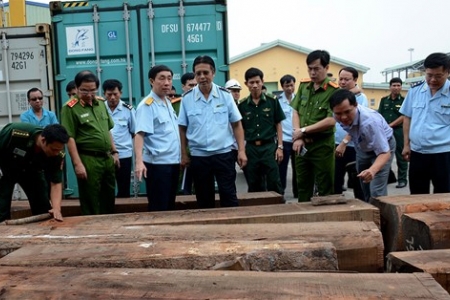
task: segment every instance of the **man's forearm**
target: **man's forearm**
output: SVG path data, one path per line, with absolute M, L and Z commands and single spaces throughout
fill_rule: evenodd
M 71 137 L 68 142 L 67 145 L 68 150 L 72 161 L 73 165 L 77 165 L 81 164 L 81 160 L 78 153 L 76 144 L 74 139 Z
M 62 193 L 62 183 L 55 183 L 51 182 L 51 188 L 50 193 L 52 208 L 57 210 L 60 211 L 61 211 Z

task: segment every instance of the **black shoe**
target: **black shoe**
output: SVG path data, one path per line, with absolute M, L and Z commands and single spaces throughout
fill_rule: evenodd
M 405 182 L 400 182 L 394 187 L 398 188 L 402 188 L 406 187 L 407 183 Z

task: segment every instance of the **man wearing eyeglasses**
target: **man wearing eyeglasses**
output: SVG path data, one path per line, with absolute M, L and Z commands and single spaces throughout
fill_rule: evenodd
M 29 123 L 35 125 L 39 126 L 44 127 L 51 124 L 57 124 L 59 123 L 56 116 L 54 112 L 44 109 L 44 101 L 43 94 L 41 90 L 37 88 L 31 88 L 27 93 L 28 104 L 30 105 L 30 109 L 20 115 L 21 122 Z
M 435 193 L 450 193 L 450 81 L 448 80 L 450 67 L 450 59 L 446 53 L 432 53 L 424 60 L 425 74 L 425 81 L 418 84 L 410 89 L 400 109 L 400 113 L 404 115 L 403 122 L 404 147 L 402 152 L 404 159 L 410 162 L 409 175 L 409 185 L 411 194 L 428 194 L 430 190 L 430 180 L 433 185 Z
M 68 148 L 77 178 L 81 210 L 83 215 L 100 214 L 110 214 L 114 212 L 115 200 L 115 165 L 119 166 L 119 157 L 110 130 L 114 127 L 114 123 L 102 98 L 96 96 L 99 86 L 99 81 L 96 75 L 88 71 L 83 71 L 76 74 L 75 81 L 77 89 L 77 95 L 71 98 L 63 107 L 61 113 L 61 123 L 68 131 L 70 138 L 68 144 Z

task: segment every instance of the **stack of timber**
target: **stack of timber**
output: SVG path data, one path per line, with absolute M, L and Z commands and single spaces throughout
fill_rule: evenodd
M 262 205 L 279 204 L 283 203 L 283 196 L 274 192 L 256 192 L 254 193 L 241 193 L 237 195 L 240 206 L 249 206 Z M 148 201 L 146 197 L 140 197 L 136 198 L 117 198 L 115 204 L 115 213 L 123 213 L 146 212 L 148 209 Z M 11 218 L 14 219 L 23 218 L 31 216 L 31 211 L 28 201 L 12 201 L 11 214 Z M 79 201 L 78 199 L 64 199 L 62 202 L 62 214 L 65 216 L 77 216 L 81 215 L 81 211 Z M 176 197 L 175 210 L 181 210 L 194 209 L 198 208 L 195 195 L 182 195 Z M 220 207 L 219 195 L 216 193 L 216 207 Z
M 450 299 L 448 293 L 428 274 L 376 274 L 384 271 L 383 240 L 380 230 L 379 209 L 362 201 L 337 199 L 340 204 L 315 206 L 311 203 L 284 204 L 161 212 L 143 212 L 107 215 L 66 217 L 64 222 L 49 220 L 28 224 L 12 225 L 0 224 L 0 298 L 27 298 L 30 292 L 36 298 L 126 298 L 243 299 L 358 299 L 365 298 L 390 299 Z M 317 199 L 316 204 L 327 204 L 329 199 Z
M 411 248 L 411 239 L 412 235 L 410 231 L 406 237 L 403 231 L 404 227 L 402 223 L 403 217 L 404 214 L 410 216 L 413 214 L 418 213 L 450 210 L 450 194 L 431 194 L 429 195 L 412 195 L 392 196 L 380 197 L 375 199 L 371 199 L 371 203 L 378 208 L 379 208 L 381 217 L 381 230 L 383 235 L 385 251 L 386 256 L 390 252 L 407 250 Z M 418 245 L 412 247 L 419 249 Z
M 375 274 L 315 273 L 255 272 L 179 270 L 155 269 L 46 267 L 31 269 L 27 267 L 3 267 L 0 276 L 0 297 L 7 299 L 165 299 L 347 299 L 450 299 L 449 294 L 428 274 L 423 273 L 407 274 Z
M 425 272 L 431 274 L 440 285 L 448 292 L 450 292 L 450 249 L 444 249 L 440 250 L 414 251 L 391 252 L 387 255 L 387 272 L 399 273 Z

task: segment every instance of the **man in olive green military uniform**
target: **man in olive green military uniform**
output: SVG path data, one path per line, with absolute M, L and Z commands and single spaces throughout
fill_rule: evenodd
M 297 113 L 293 112 L 293 150 L 299 154 L 296 157 L 296 165 L 298 190 L 298 202 L 310 201 L 313 194 L 314 185 L 316 182 L 319 195 L 322 196 L 333 194 L 334 186 L 334 131 L 335 121 L 329 105 L 329 100 L 332 94 L 338 89 L 338 85 L 330 80 L 327 76 L 327 73 L 329 68 L 330 56 L 328 52 L 323 50 L 316 50 L 309 54 L 306 61 L 308 68 L 310 79 L 302 80 L 295 97 L 291 105 Z
M 99 80 L 94 74 L 88 71 L 82 71 L 76 75 L 75 80 L 77 88 L 77 95 L 73 97 L 63 106 L 61 114 L 61 123 L 68 131 L 70 138 L 68 144 L 68 148 L 77 178 L 81 210 L 84 215 L 93 214 L 109 214 L 114 213 L 115 199 L 115 164 L 119 167 L 119 157 L 110 132 L 114 125 L 103 99 L 96 96 L 99 85 Z
M 399 111 L 405 98 L 400 94 L 402 87 L 402 80 L 399 78 L 392 78 L 390 81 L 390 95 L 386 96 L 381 99 L 378 111 L 385 119 L 388 124 L 394 131 L 394 135 L 396 142 L 396 149 L 395 153 L 398 170 L 398 183 L 395 188 L 404 188 L 407 184 L 407 175 L 408 165 L 407 161 L 403 158 L 402 154 L 404 142 L 403 133 L 403 115 Z
M 11 203 L 14 186 L 17 182 L 21 186 L 28 198 L 32 214 L 35 215 L 50 212 L 57 221 L 63 221 L 61 210 L 62 188 L 62 170 L 64 153 L 62 151 L 69 138 L 66 130 L 61 125 L 57 124 L 48 125 L 44 128 L 27 123 L 10 123 L 3 128 L 0 132 L 0 222 L 10 218 Z M 49 175 L 51 206 L 50 203 L 46 177 L 45 179 L 44 171 Z
M 248 159 L 247 166 L 243 169 L 246 176 L 248 187 L 248 192 L 257 192 L 265 190 L 272 191 L 283 194 L 279 172 L 278 165 L 283 159 L 283 153 L 282 130 L 281 121 L 285 119 L 284 113 L 278 101 L 262 92 L 263 80 L 263 72 L 256 68 L 249 68 L 245 74 L 245 83 L 250 91 L 250 95 L 242 100 L 238 106 L 242 119 L 246 143 L 246 154 Z M 276 138 L 277 144 L 274 143 Z

